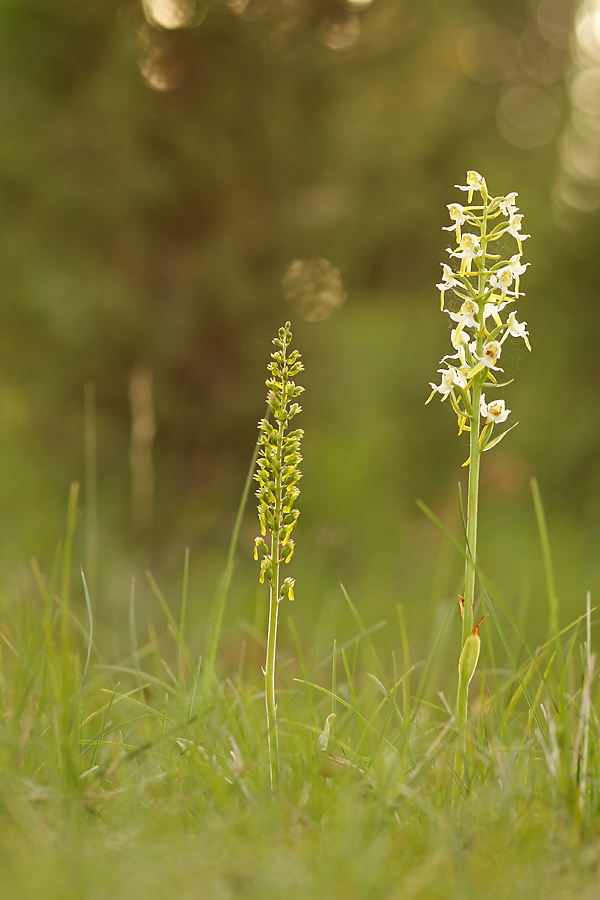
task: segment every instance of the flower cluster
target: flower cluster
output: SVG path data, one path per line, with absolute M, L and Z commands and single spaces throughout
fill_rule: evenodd
M 259 501 L 258 513 L 262 536 L 269 532 L 271 539 L 271 548 L 261 536 L 255 539 L 254 558 L 261 556 L 260 583 L 264 581 L 265 575 L 277 594 L 278 603 L 287 591 L 290 600 L 294 599 L 294 580 L 287 577 L 279 588 L 277 573 L 281 562 L 289 563 L 294 551 L 294 542 L 290 537 L 300 512 L 293 506 L 300 493 L 298 485 L 301 475 L 298 467 L 301 461 L 300 442 L 304 432 L 300 429 L 288 431 L 290 422 L 301 410 L 300 404 L 292 401 L 305 390 L 292 380 L 304 368 L 297 350 L 287 355 L 292 336 L 289 321 L 273 341 L 277 349 L 271 354 L 272 360 L 267 367 L 271 375 L 266 382 L 268 389 L 268 402 L 275 424 L 263 419 L 259 422 L 260 446 L 257 471 L 254 476 L 259 485 L 256 495 Z
M 485 422 L 478 442 L 482 451 L 496 445 L 506 432 L 491 440 L 493 425 L 505 422 L 510 412 L 502 399 L 487 401 L 481 387 L 495 388 L 505 386 L 498 383 L 495 373 L 504 371 L 498 365 L 505 341 L 510 337 L 521 338 L 531 351 L 525 322 L 519 322 L 515 309 L 502 316 L 503 311 L 520 297 L 519 282 L 529 263 L 522 263 L 522 242 L 530 236 L 521 234 L 522 216 L 515 205 L 517 194 L 513 192 L 504 197 L 490 197 L 483 177 L 478 172 L 468 171 L 466 185 L 455 185 L 458 189 L 467 192 L 467 206 L 452 202 L 448 208 L 453 224 L 443 229 L 456 233 L 457 248 L 447 250 L 451 257 L 460 260 L 460 268 L 455 272 L 447 263 L 442 263 L 442 280 L 437 286 L 441 295 L 441 310 L 446 312 L 454 325 L 450 336 L 454 352 L 440 360 L 445 367 L 439 369 L 441 380 L 438 385 L 431 383 L 432 391 L 426 403 L 438 392 L 445 401 L 448 397 L 458 418 L 459 434 L 464 430 L 470 431 L 475 417 L 483 416 Z M 507 234 L 516 241 L 518 252 L 506 259 L 490 252 L 491 246 Z M 472 205 L 473 196 L 476 191 L 481 195 L 481 203 Z M 445 307 L 448 293 L 453 298 L 452 309 Z

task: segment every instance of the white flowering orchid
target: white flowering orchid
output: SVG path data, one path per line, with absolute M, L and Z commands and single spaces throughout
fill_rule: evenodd
M 437 287 L 442 296 L 442 310 L 447 313 L 452 323 L 450 335 L 452 351 L 441 359 L 440 384 L 430 384 L 432 392 L 427 401 L 439 394 L 442 400 L 448 399 L 457 416 L 459 433 L 470 431 L 470 455 L 465 465 L 473 466 L 474 462 L 478 473 L 480 453 L 495 446 L 511 428 L 492 438 L 493 426 L 504 422 L 509 414 L 503 399 L 486 403 L 484 391 L 487 383 L 497 384 L 495 373 L 504 371 L 499 365 L 505 343 L 511 338 L 522 338 L 530 349 L 526 322 L 519 322 L 516 312 L 502 312 L 519 297 L 519 280 L 530 264 L 522 262 L 522 241 L 530 236 L 521 234 L 523 217 L 518 211 L 516 191 L 500 197 L 489 197 L 485 179 L 476 171 L 468 171 L 465 185 L 457 185 L 458 189 L 468 193 L 468 204 L 452 203 L 447 206 L 453 225 L 444 226 L 444 230 L 456 233 L 457 247 L 446 249 L 451 257 L 461 260 L 459 272 L 455 272 L 450 265 L 442 263 L 443 277 Z M 506 258 L 493 248 L 496 243 L 508 235 L 516 241 L 515 253 Z M 470 205 L 476 190 L 482 195 L 480 205 Z M 454 295 L 455 305 L 447 301 L 447 295 Z M 466 222 L 470 231 L 460 233 Z M 484 416 L 485 424 L 481 424 L 478 410 Z M 445 306 L 455 306 L 453 312 Z
M 468 688 L 477 660 L 469 668 L 465 662 L 475 642 L 479 653 L 478 625 L 473 623 L 477 568 L 477 520 L 480 466 L 483 452 L 494 448 L 512 429 L 507 426 L 494 435 L 494 427 L 505 423 L 510 413 L 503 398 L 486 403 L 485 385 L 499 387 L 494 372 L 503 372 L 498 365 L 505 342 L 510 338 L 522 338 L 530 350 L 526 322 L 518 322 L 515 311 L 503 319 L 503 309 L 519 297 L 519 280 L 529 264 L 521 262 L 522 241 L 530 236 L 521 234 L 522 216 L 518 212 L 516 191 L 500 197 L 489 197 L 485 179 L 476 171 L 468 171 L 465 185 L 455 186 L 468 194 L 467 205 L 449 204 L 448 209 L 454 225 L 444 228 L 456 232 L 457 248 L 448 250 L 451 256 L 461 260 L 459 273 L 454 273 L 450 266 L 443 264 L 443 282 L 437 285 L 442 294 L 442 310 L 448 314 L 453 324 L 450 336 L 455 353 L 443 357 L 440 384 L 429 383 L 432 391 L 426 403 L 439 394 L 444 402 L 447 398 L 457 418 L 459 435 L 468 431 L 470 455 L 463 465 L 469 467 L 465 527 L 465 582 L 462 608 L 463 624 L 458 671 L 458 691 L 456 707 L 456 722 L 462 732 L 466 732 L 468 712 Z M 457 799 L 459 795 L 458 786 L 463 782 L 465 741 L 458 741 L 454 769 Z M 499 241 L 506 242 L 506 234 L 516 241 L 518 252 L 507 259 L 493 247 Z M 453 294 L 458 312 L 452 312 L 444 307 L 446 293 Z M 481 194 L 481 204 L 470 206 L 475 190 Z M 496 324 L 489 331 L 486 323 L 491 316 Z M 469 233 L 461 233 L 461 227 L 468 221 Z
M 457 185 L 454 186 L 460 190 L 468 192 L 468 202 L 470 204 L 475 190 L 481 191 L 482 195 L 487 196 L 487 188 L 485 180 L 477 171 L 467 171 L 467 186 Z
M 480 415 L 486 418 L 486 424 L 500 424 L 506 420 L 511 411 L 505 408 L 505 401 L 501 399 L 493 401 L 488 404 L 485 401 L 485 394 L 482 393 L 480 400 Z
M 513 310 L 509 315 L 506 325 L 507 329 L 502 339 L 502 344 L 508 335 L 515 337 L 522 337 L 529 351 L 531 351 L 531 347 L 528 338 L 529 332 L 525 330 L 527 323 L 523 322 L 519 323 L 516 318 L 516 314 Z
M 474 235 L 470 233 L 463 234 L 459 243 L 459 249 L 453 252 L 449 247 L 447 250 L 451 256 L 461 259 L 460 275 L 471 272 L 471 261 L 481 255 L 481 247 L 479 239 Z
M 458 671 L 458 691 L 456 707 L 456 720 L 462 731 L 466 731 L 468 712 L 468 689 L 477 661 L 467 664 L 472 645 L 479 651 L 478 623 L 474 625 L 474 610 L 477 568 L 477 525 L 480 470 L 482 454 L 498 445 L 518 423 L 493 430 L 507 421 L 510 412 L 503 398 L 486 402 L 485 385 L 500 387 L 494 373 L 503 371 L 498 365 L 506 341 L 510 338 L 522 338 L 530 350 L 526 322 L 519 322 L 515 311 L 506 316 L 503 309 L 520 297 L 519 280 L 530 263 L 522 263 L 522 244 L 529 236 L 521 233 L 523 217 L 518 211 L 516 191 L 500 197 L 489 197 L 485 180 L 478 172 L 468 171 L 465 185 L 455 186 L 468 194 L 468 205 L 449 204 L 447 209 L 454 224 L 443 229 L 456 234 L 457 247 L 448 251 L 450 256 L 461 260 L 458 274 L 443 263 L 443 282 L 437 285 L 442 294 L 442 310 L 448 314 L 452 322 L 450 338 L 454 352 L 443 357 L 440 384 L 429 383 L 432 391 L 426 403 L 439 394 L 444 402 L 447 398 L 457 418 L 459 435 L 468 431 L 470 453 L 463 465 L 468 467 L 468 489 L 465 525 L 465 581 L 461 611 L 463 623 Z M 454 770 L 457 800 L 464 773 L 465 742 L 457 742 Z M 508 259 L 497 249 L 507 244 L 507 235 L 517 243 L 516 251 Z M 454 303 L 448 302 L 457 312 L 445 308 L 446 293 L 454 294 Z M 481 201 L 471 205 L 475 191 L 480 191 Z M 461 233 L 461 227 L 468 223 L 468 233 Z M 490 328 L 487 323 L 491 317 L 494 323 Z
M 450 218 L 454 221 L 454 225 L 442 227 L 442 230 L 449 231 L 455 231 L 457 242 L 461 242 L 461 233 L 460 226 L 467 221 L 467 216 L 462 205 L 457 203 L 447 204 L 449 212 Z

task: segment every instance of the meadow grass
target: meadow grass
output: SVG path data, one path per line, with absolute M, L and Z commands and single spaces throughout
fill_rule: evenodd
M 129 651 L 120 660 L 106 660 L 90 638 L 90 620 L 77 621 L 70 602 L 81 575 L 71 561 L 77 488 L 71 490 L 66 535 L 59 547 L 53 573 L 47 576 L 33 563 L 34 589 L 6 611 L 2 623 L 2 718 L 0 722 L 0 843 L 2 896 L 22 898 L 168 897 L 484 897 L 595 896 L 600 847 L 598 836 L 598 698 L 591 645 L 593 615 L 590 600 L 572 625 L 557 631 L 548 544 L 539 490 L 533 489 L 548 575 L 548 642 L 532 650 L 514 625 L 502 659 L 486 659 L 473 679 L 468 722 L 458 720 L 451 700 L 457 677 L 447 672 L 438 686 L 430 682 L 441 635 L 432 634 L 428 658 L 413 661 L 401 606 L 396 612 L 398 654 L 382 660 L 377 651 L 378 623 L 368 623 L 344 590 L 348 613 L 355 623 L 354 637 L 314 664 L 298 640 L 293 658 L 284 659 L 278 671 L 279 780 L 271 789 L 264 681 L 250 678 L 243 661 L 224 676 L 203 666 L 185 631 L 188 558 L 184 559 L 180 608 L 168 603 L 151 575 L 149 580 L 164 610 L 164 620 L 142 640 L 132 596 Z M 497 623 L 502 601 L 478 568 L 481 605 Z M 455 747 L 466 747 L 463 776 L 456 792 Z

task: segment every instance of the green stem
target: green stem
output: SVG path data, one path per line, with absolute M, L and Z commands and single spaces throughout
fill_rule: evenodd
M 274 790 L 278 772 L 278 738 L 276 713 L 277 707 L 276 701 L 275 682 L 276 649 L 279 603 L 277 598 L 278 578 L 278 567 L 274 564 L 273 581 L 270 586 L 270 601 L 265 674 L 266 688 L 266 708 L 270 782 L 272 791 Z
M 282 512 L 282 495 L 281 472 L 283 461 L 283 442 L 285 427 L 284 421 L 279 421 L 276 460 L 275 494 L 276 498 L 275 519 L 275 528 L 271 536 L 271 549 L 272 571 L 269 596 L 269 616 L 265 670 L 266 707 L 269 765 L 271 790 L 273 791 L 277 780 L 279 765 L 279 753 L 277 723 L 277 710 L 275 684 L 276 652 L 278 617 L 280 597 L 280 539 Z
M 461 651 L 473 629 L 476 575 L 479 485 L 481 453 L 480 442 L 480 405 L 483 383 L 487 374 L 485 370 L 475 378 L 472 387 L 472 405 L 473 417 L 470 424 L 470 451 L 466 527 L 465 587 L 462 626 Z M 455 764 L 454 799 L 458 796 L 464 772 L 464 764 L 466 751 L 465 728 L 468 716 L 468 685 L 459 678 L 457 696 L 457 727 L 462 734 L 456 748 Z M 480 270 L 478 279 L 479 327 L 477 338 L 477 353 L 480 358 L 483 351 L 483 329 L 485 318 L 485 302 L 484 298 L 485 284 L 485 266 L 487 215 L 487 197 L 485 197 L 483 216 L 481 227 L 481 241 L 482 253 L 477 262 Z
M 481 378 L 477 378 L 473 385 L 473 418 L 471 422 L 470 441 L 470 455 L 466 523 L 466 537 L 465 586 L 461 649 L 472 630 L 473 626 L 476 573 L 476 562 L 479 486 L 481 451 L 479 443 L 480 431 L 479 409 L 482 390 Z
M 465 572 L 465 586 L 462 629 L 461 650 L 473 628 L 473 614 L 475 593 L 479 481 L 481 450 L 479 444 L 480 429 L 479 409 L 482 385 L 481 379 L 477 378 L 473 386 L 473 418 L 471 422 L 470 443 L 470 453 L 466 527 L 467 537 Z M 468 685 L 459 678 L 457 698 L 457 727 L 462 734 L 456 748 L 455 764 L 454 799 L 458 797 L 461 783 L 463 779 L 466 744 L 464 729 L 468 715 Z
M 66 696 L 68 687 L 70 666 L 69 659 L 70 648 L 69 644 L 70 622 L 70 586 L 73 540 L 76 523 L 78 494 L 79 494 L 79 483 L 75 481 L 71 483 L 68 501 L 66 531 L 63 554 L 61 629 L 61 648 L 62 654 L 64 687 Z

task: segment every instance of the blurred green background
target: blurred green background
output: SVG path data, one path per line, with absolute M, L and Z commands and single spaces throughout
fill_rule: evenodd
M 453 188 L 471 167 L 485 174 L 492 195 L 518 191 L 529 261 L 518 311 L 530 330 L 533 353 L 514 340 L 502 355 L 506 374 L 515 379 L 504 395 L 520 427 L 483 461 L 480 562 L 535 643 L 547 637 L 545 590 L 528 479 L 538 476 L 548 517 L 563 625 L 584 610 L 586 589 L 598 600 L 600 516 L 600 371 L 597 358 L 600 134 L 600 13 L 592 0 L 256 0 L 2 0 L 0 7 L 0 267 L 3 301 L 0 307 L 0 556 L 7 602 L 19 602 L 31 555 L 49 572 L 72 479 L 83 482 L 76 552 L 88 569 L 104 645 L 126 640 L 130 579 L 136 576 L 141 617 L 161 616 L 142 574 L 148 566 L 176 605 L 186 547 L 191 548 L 190 629 L 201 648 L 265 400 L 264 379 L 273 335 L 288 317 L 306 366 L 302 426 L 306 432 L 296 556 L 289 570 L 298 580 L 292 619 L 315 659 L 355 631 L 338 583 L 343 582 L 368 625 L 387 620 L 378 637 L 384 647 L 398 647 L 395 604 L 403 605 L 416 658 L 425 651 L 460 588 L 462 561 L 414 504 L 421 497 L 459 537 L 458 480 L 465 481 L 466 438 L 457 439 L 449 405 L 423 405 L 449 342 L 449 321 L 439 312 L 440 261 L 447 261 L 446 204 L 463 197 Z M 266 603 L 251 556 L 257 527 L 253 501 L 246 512 L 227 612 L 222 665 L 235 664 L 243 640 L 259 646 Z M 97 552 L 93 488 L 94 452 L 97 456 Z M 290 630 L 284 621 L 281 652 L 292 652 Z M 84 398 L 87 389 L 88 452 L 86 465 Z

